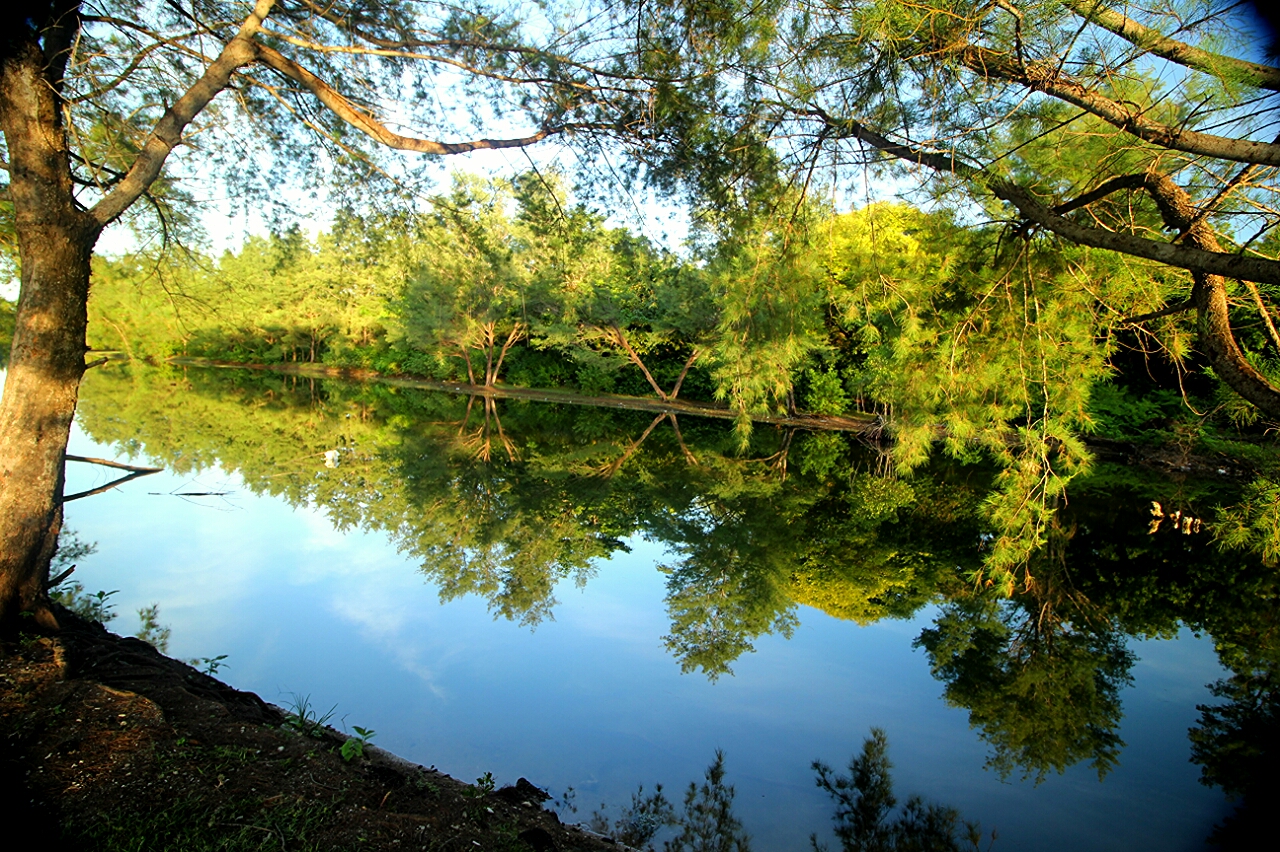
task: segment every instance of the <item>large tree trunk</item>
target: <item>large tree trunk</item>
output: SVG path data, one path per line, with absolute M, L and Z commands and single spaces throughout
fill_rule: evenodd
M 55 53 L 48 59 L 33 35 L 9 42 L 0 71 L 0 117 L 9 154 L 10 187 L 22 270 L 16 327 L 0 413 L 0 630 L 12 633 L 22 612 L 30 612 L 41 627 L 57 627 L 47 605 L 44 587 L 61 523 L 64 457 L 84 366 L 86 315 L 91 251 L 101 228 L 74 200 L 58 91 L 63 53 L 57 44 L 45 45 Z

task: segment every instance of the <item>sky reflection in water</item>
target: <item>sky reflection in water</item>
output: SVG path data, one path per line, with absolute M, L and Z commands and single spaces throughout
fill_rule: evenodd
M 815 757 L 841 768 L 875 725 L 887 730 L 898 798 L 917 792 L 1000 831 L 996 849 L 1195 849 L 1228 808 L 1221 792 L 1198 785 L 1186 735 L 1211 682 L 1224 676 L 1209 640 L 1184 633 L 1175 641 L 1129 641 L 1139 660 L 1125 689 L 1120 764 L 1101 784 L 1090 766 L 1078 765 L 1037 785 L 983 769 L 988 749 L 969 726 L 966 710 L 947 707 L 923 652 L 911 644 L 939 613 L 930 605 L 908 620 L 885 620 L 863 627 L 802 606 L 793 638 L 765 635 L 733 664 L 734 674 L 712 682 L 698 672 L 684 674 L 662 644 L 672 627 L 665 607 L 664 547 L 639 539 L 603 564 L 582 590 L 562 582 L 553 618 L 532 629 L 491 616 L 484 601 L 472 595 L 441 605 L 436 587 L 381 532 L 336 532 L 320 508 L 293 508 L 278 499 L 254 496 L 237 475 L 209 468 L 194 478 L 162 473 L 68 506 L 68 526 L 100 548 L 74 575 L 89 591 L 118 588 L 116 631 L 133 632 L 137 608 L 158 602 L 162 621 L 174 628 L 169 654 L 184 658 L 228 655 L 219 677 L 282 705 L 296 692 L 321 709 L 336 705 L 335 719 L 377 730 L 375 744 L 468 781 L 490 770 L 501 785 L 524 775 L 555 794 L 573 786 L 583 819 L 602 802 L 623 804 L 638 783 L 662 782 L 674 800 L 722 747 L 741 816 L 760 849 L 804 850 L 810 831 L 827 836 L 831 809 L 808 766 Z M 107 481 L 98 468 L 72 465 L 68 492 Z M 91 456 L 117 456 L 76 428 L 69 452 Z M 225 491 L 226 498 L 180 498 L 170 491 Z

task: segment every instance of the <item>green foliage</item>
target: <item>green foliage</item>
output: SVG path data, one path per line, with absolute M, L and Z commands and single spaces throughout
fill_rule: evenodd
M 213 676 L 222 668 L 228 666 L 224 661 L 229 655 L 223 654 L 212 657 L 193 658 L 186 661 L 189 665 L 198 668 L 206 674 Z
M 50 566 L 50 577 L 55 578 L 60 576 L 67 577 L 76 566 L 78 562 L 97 552 L 97 544 L 81 540 L 76 532 L 64 526 L 59 534 L 57 548 Z
M 343 760 L 348 762 L 364 756 L 365 748 L 371 741 L 375 734 L 374 730 L 357 726 L 353 726 L 354 735 L 348 737 L 343 743 L 340 749 L 340 754 Z
M 1180 395 L 1173 391 L 1160 388 L 1149 389 L 1139 394 L 1122 385 L 1106 381 L 1093 385 L 1089 401 L 1090 432 L 1103 438 L 1125 441 L 1166 441 L 1170 436 L 1168 425 L 1186 414 Z
M 319 738 L 323 736 L 325 728 L 333 717 L 336 708 L 336 704 L 324 713 L 320 713 L 317 708 L 312 706 L 309 695 L 301 695 L 297 693 L 290 693 L 290 698 L 286 706 L 286 717 L 284 726 L 308 737 Z
M 613 838 L 617 842 L 633 849 L 654 850 L 653 839 L 664 827 L 678 825 L 678 819 L 674 808 L 663 792 L 661 784 L 657 784 L 653 792 L 646 795 L 643 784 L 632 795 L 630 804 L 624 808 L 619 816 L 611 820 L 601 811 L 595 811 L 586 826 L 599 834 Z
M 1263 792 L 1273 779 L 1274 763 L 1280 751 L 1280 695 L 1275 671 L 1270 668 L 1237 673 L 1212 685 L 1215 698 L 1225 699 L 1224 703 L 1198 706 L 1200 716 L 1196 726 L 1189 731 L 1192 747 L 1192 760 L 1201 766 L 1201 782 L 1207 785 L 1219 787 L 1230 796 L 1236 797 Z
M 85 619 L 106 625 L 116 617 L 113 605 L 107 601 L 113 595 L 117 594 L 119 590 L 104 591 L 100 590 L 93 594 L 86 593 L 82 583 L 71 581 L 50 589 L 50 598 Z
M 804 396 L 806 410 L 816 414 L 834 415 L 843 413 L 850 407 L 851 399 L 845 391 L 842 378 L 834 368 L 827 368 L 821 371 L 810 369 L 805 372 L 807 391 Z
M 5 369 L 8 364 L 10 347 L 16 324 L 16 304 L 0 297 L 0 369 Z
M 841 472 L 847 463 L 846 453 L 848 448 L 842 436 L 834 433 L 814 432 L 806 435 L 800 445 L 799 456 L 801 473 L 819 479 Z
M 1046 615 L 1030 600 L 1004 604 L 988 596 L 949 601 L 933 627 L 923 630 L 916 644 L 926 650 L 934 676 L 945 682 L 947 703 L 968 709 L 971 723 L 993 750 L 988 764 L 1004 777 L 1016 771 L 1040 783 L 1051 770 L 1060 773 L 1078 762 L 1088 760 L 1102 779 L 1115 765 L 1124 744 L 1116 732 L 1122 715 L 1120 693 L 1131 681 L 1130 671 L 1135 659 L 1119 635 L 1084 623 L 1075 624 Z
M 63 832 L 66 839 L 77 843 L 77 848 L 91 848 L 105 852 L 152 852 L 157 849 L 190 852 L 266 852 L 280 847 L 280 837 L 290 838 L 289 849 L 310 852 L 321 848 L 314 838 L 323 831 L 331 829 L 334 813 L 333 803 L 323 801 L 273 800 L 256 797 L 244 797 L 228 801 L 222 796 L 210 802 L 197 794 L 174 801 L 167 798 L 124 806 L 116 812 L 100 814 L 90 824 L 66 827 Z
M 1249 484 L 1240 503 L 1219 510 L 1214 526 L 1214 535 L 1224 548 L 1249 551 L 1259 554 L 1268 565 L 1275 565 L 1280 556 L 1280 484 L 1265 476 L 1260 476 Z
M 979 851 L 980 829 L 976 823 L 965 823 L 955 808 L 924 802 L 919 796 L 911 796 L 898 814 L 893 813 L 898 802 L 893 792 L 887 737 L 882 728 L 872 728 L 870 737 L 865 740 L 861 752 L 850 759 L 848 776 L 838 774 L 820 760 L 812 763 L 817 785 L 835 801 L 834 830 L 844 852 L 959 852 L 963 850 Z M 824 849 L 813 835 L 811 842 L 815 852 Z
M 717 398 L 726 400 L 731 408 L 743 415 L 760 412 L 783 412 L 794 407 L 794 379 L 811 358 L 825 348 L 826 338 L 822 322 L 823 295 L 816 285 L 821 279 L 821 270 L 802 229 L 791 222 L 768 216 L 751 223 L 720 247 L 708 274 L 721 309 L 714 342 L 709 354 Z M 744 437 L 749 433 L 750 420 L 740 416 L 739 427 Z
M 494 791 L 496 784 L 491 772 L 486 771 L 483 775 L 477 778 L 475 784 L 462 788 L 462 795 L 470 799 L 466 809 L 468 818 L 474 821 L 483 821 L 487 815 L 492 814 L 492 809 L 485 804 L 485 798 Z
M 706 769 L 704 783 L 691 782 L 685 794 L 682 814 L 677 817 L 680 833 L 664 844 L 664 852 L 747 852 L 751 849 L 749 836 L 743 829 L 741 821 L 733 812 L 734 787 L 725 783 L 724 754 L 718 749 L 712 764 Z
M 139 609 L 138 614 L 141 626 L 135 637 L 151 645 L 159 652 L 166 653 L 171 635 L 171 627 L 159 624 L 159 604 L 152 604 L 151 606 Z

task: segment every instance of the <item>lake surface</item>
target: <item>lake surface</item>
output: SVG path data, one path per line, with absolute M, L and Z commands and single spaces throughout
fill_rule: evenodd
M 662 783 L 675 803 L 722 749 L 739 816 L 758 850 L 806 850 L 811 832 L 831 842 L 831 802 L 814 783 L 815 758 L 842 769 L 875 726 L 887 732 L 895 792 L 945 804 L 1000 835 L 994 849 L 1194 850 L 1231 808 L 1222 791 L 1201 785 L 1188 736 L 1214 682 L 1229 676 L 1214 642 L 1247 647 L 1246 625 L 1273 618 L 1274 606 L 1256 592 L 1274 573 L 1195 534 L 1149 529 L 1151 500 L 1201 518 L 1231 498 L 1232 483 L 1185 480 L 1107 465 L 1072 493 L 1051 551 L 1033 561 L 1034 588 L 1009 602 L 970 581 L 990 537 L 979 511 L 992 479 L 989 470 L 940 465 L 906 479 L 886 478 L 876 453 L 849 436 L 757 429 L 751 448 L 739 454 L 730 424 L 596 409 L 482 401 L 404 389 L 218 370 L 111 367 L 89 374 L 69 452 L 166 467 L 165 472 L 68 505 L 66 526 L 98 548 L 73 575 L 88 591 L 115 590 L 116 632 L 135 632 L 138 608 L 157 604 L 176 658 L 226 657 L 218 677 L 285 707 L 302 695 L 340 726 L 374 728 L 376 745 L 468 781 L 490 771 L 500 786 L 524 775 L 556 796 L 572 787 L 580 821 L 605 802 L 614 816 L 640 784 Z M 68 493 L 113 479 L 107 468 L 69 464 Z M 1253 578 L 1236 592 L 1230 577 Z

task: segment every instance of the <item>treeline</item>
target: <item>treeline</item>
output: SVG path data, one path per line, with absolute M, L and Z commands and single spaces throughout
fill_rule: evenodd
M 987 230 L 959 227 L 949 214 L 928 214 L 904 205 L 876 204 L 843 216 L 806 206 L 784 221 L 760 222 L 719 240 L 693 258 L 680 258 L 571 201 L 557 179 L 529 173 L 510 182 L 459 177 L 450 192 L 431 199 L 428 212 L 369 215 L 340 210 L 331 230 L 310 240 L 299 228 L 248 242 L 220 258 L 131 256 L 97 263 L 91 307 L 90 345 L 148 359 L 185 355 L 257 363 L 308 362 L 466 382 L 719 399 L 744 412 L 796 408 L 833 414 L 853 408 L 893 414 L 901 440 L 946 421 L 962 437 L 966 420 L 983 425 L 1047 409 L 1082 423 L 1090 386 L 1106 374 L 1107 339 L 1098 339 L 1097 292 L 1128 286 L 1125 309 L 1156 305 L 1161 294 L 1135 280 L 1141 272 L 1098 266 L 1094 257 L 1025 257 L 1034 247 L 1001 253 Z M 1018 271 L 1034 261 L 1036 275 L 1026 279 Z
M 450 193 L 431 198 L 428 213 L 364 216 L 340 210 L 331 230 L 311 240 L 297 227 L 267 238 L 250 238 L 239 251 L 214 259 L 191 254 L 182 264 L 136 256 L 101 262 L 95 270 L 90 337 L 93 348 L 122 350 L 139 359 L 186 355 L 257 363 L 308 362 L 488 385 L 577 388 L 587 392 L 619 391 L 672 397 L 694 384 L 704 399 L 713 393 L 707 366 L 724 296 L 705 271 L 624 230 L 606 227 L 602 216 L 570 203 L 557 178 L 529 174 L 510 182 L 459 177 Z

